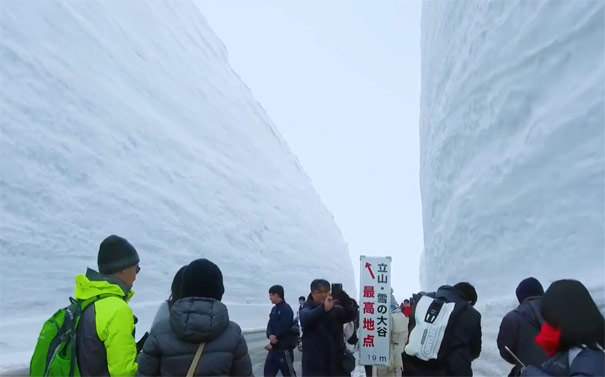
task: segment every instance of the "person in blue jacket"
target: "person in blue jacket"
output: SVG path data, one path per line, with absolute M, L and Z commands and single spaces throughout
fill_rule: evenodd
M 268 352 L 264 367 L 264 376 L 271 377 L 275 377 L 280 370 L 283 376 L 294 376 L 293 360 L 294 358 L 293 349 L 296 345 L 297 338 L 297 334 L 291 331 L 294 323 L 293 318 L 293 312 L 289 304 L 287 304 L 284 298 L 284 288 L 280 285 L 274 285 L 269 290 L 269 299 L 274 306 L 271 311 L 267 327 L 266 333 L 269 343 L 265 348 L 269 351 Z

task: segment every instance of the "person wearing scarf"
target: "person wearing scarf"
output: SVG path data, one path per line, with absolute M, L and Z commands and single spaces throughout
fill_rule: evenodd
M 540 310 L 544 320 L 540 332 L 535 339 L 536 343 L 544 349 L 549 358 L 539 366 L 526 366 L 521 371 L 521 376 L 605 376 L 605 353 L 603 349 L 605 342 L 605 321 L 597 306 L 584 285 L 577 280 L 560 280 L 553 283 L 544 294 Z

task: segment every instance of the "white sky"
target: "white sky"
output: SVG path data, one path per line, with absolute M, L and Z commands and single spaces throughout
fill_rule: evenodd
M 411 0 L 316 1 L 252 0 L 196 0 L 198 6 L 228 50 L 231 66 L 248 86 L 272 119 L 311 179 L 323 202 L 333 214 L 349 247 L 358 283 L 359 255 L 389 255 L 393 257 L 392 282 L 398 302 L 419 289 L 419 261 L 423 243 L 419 174 L 420 18 L 420 2 Z

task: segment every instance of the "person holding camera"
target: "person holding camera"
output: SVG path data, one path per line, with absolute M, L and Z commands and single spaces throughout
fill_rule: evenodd
M 343 289 L 341 284 L 333 284 L 331 290 L 329 281 L 322 279 L 314 279 L 310 285 L 311 292 L 300 313 L 300 318 L 303 334 L 302 376 L 350 376 L 351 369 L 351 360 L 352 356 L 345 346 L 343 332 L 343 324 L 356 320 L 358 316 L 358 308 Z M 352 366 L 354 369 L 354 358 L 352 358 Z

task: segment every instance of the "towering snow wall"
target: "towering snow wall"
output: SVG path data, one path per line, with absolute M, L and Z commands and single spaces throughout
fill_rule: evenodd
M 552 280 L 575 277 L 589 286 L 602 308 L 605 261 L 605 140 L 604 136 L 605 118 L 605 4 L 601 1 L 424 1 L 422 12 L 422 85 L 420 131 L 421 155 L 421 184 L 425 248 L 421 270 L 422 285 L 426 289 L 434 289 L 441 284 L 470 280 L 478 289 L 480 309 L 484 311 L 484 354 L 479 372 L 488 375 L 503 375 L 511 366 L 500 362 L 495 350 L 495 338 L 500 319 L 505 312 L 515 307 L 514 290 L 520 279 L 534 275 L 547 287 Z
M 290 300 L 308 293 L 311 279 L 321 277 L 340 282 L 355 292 L 352 264 L 342 235 L 295 157 L 248 88 L 230 68 L 226 50 L 192 2 L 30 2 L 2 1 L 0 49 L 1 56 L 0 213 L 0 305 L 0 358 L 4 364 L 29 357 L 43 319 L 69 302 L 75 275 L 95 266 L 99 242 L 112 232 L 128 238 L 139 251 L 142 269 L 135 284 L 134 312 L 140 317 L 143 332 L 160 301 L 168 296 L 171 279 L 178 268 L 196 258 L 208 257 L 223 270 L 230 313 L 244 328 L 266 326 L 269 286 L 282 283 Z

